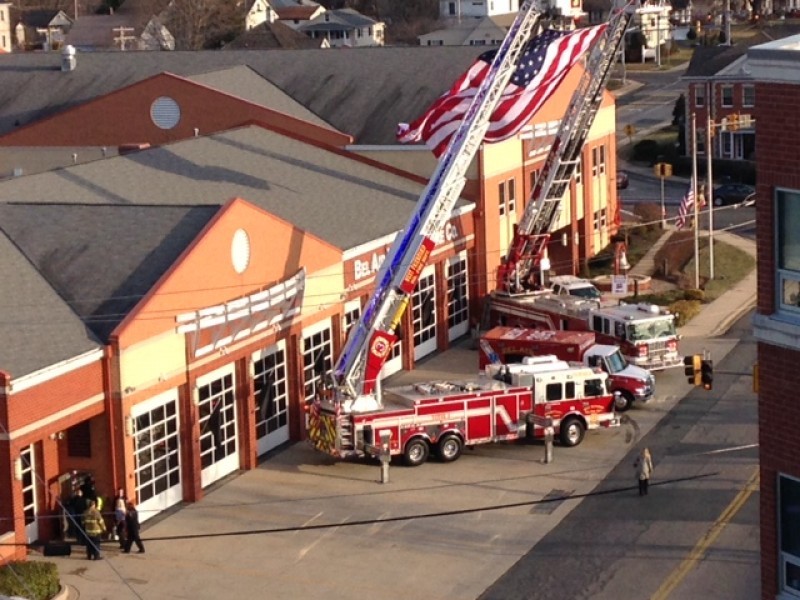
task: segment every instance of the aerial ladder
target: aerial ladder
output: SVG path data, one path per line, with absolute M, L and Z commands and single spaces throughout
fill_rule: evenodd
M 630 4 L 611 16 L 603 34 L 593 47 L 586 61 L 583 73 L 560 125 L 540 173 L 529 196 L 529 200 L 521 218 L 515 227 L 514 235 L 507 254 L 498 269 L 497 288 L 494 292 L 504 295 L 528 295 L 536 289 L 536 271 L 545 255 L 551 232 L 559 217 L 563 197 L 576 170 L 580 164 L 582 149 L 599 108 L 620 45 L 633 13 L 634 8 Z
M 489 72 L 477 90 L 461 124 L 440 159 L 436 169 L 422 193 L 407 225 L 397 236 L 376 278 L 374 290 L 357 322 L 351 329 L 333 370 L 329 387 L 321 391 L 316 401 L 321 408 L 339 415 L 381 409 L 379 383 L 380 372 L 397 338 L 397 330 L 423 269 L 427 264 L 437 238 L 449 219 L 466 182 L 466 173 L 490 125 L 490 118 L 511 78 L 523 50 L 538 22 L 539 14 L 534 8 L 534 0 L 525 0 L 493 60 Z M 349 442 L 343 433 L 338 442 L 343 455 L 347 453 Z

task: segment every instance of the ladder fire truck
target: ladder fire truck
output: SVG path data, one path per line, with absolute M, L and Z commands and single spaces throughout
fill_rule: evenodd
M 564 194 L 581 160 L 580 156 L 584 143 L 602 100 L 602 94 L 611 71 L 617 45 L 622 37 L 630 19 L 632 9 L 623 11 L 608 23 L 608 49 L 595 49 L 561 124 L 514 234 L 508 252 L 498 269 L 497 288 L 486 298 L 482 326 L 486 329 L 495 325 L 544 328 L 558 330 L 594 330 L 599 343 L 618 344 L 624 356 L 634 365 L 652 370 L 681 365 L 674 315 L 654 305 L 623 305 L 615 307 L 603 306 L 594 300 L 554 295 L 544 290 L 536 269 L 546 270 L 547 245 L 553 228 L 558 220 Z
M 446 461 L 459 457 L 463 446 L 540 434 L 542 422 L 534 417 L 540 412 L 554 426 L 565 446 L 579 444 L 586 429 L 617 425 L 612 394 L 603 371 L 569 365 L 560 361 L 544 366 L 530 362 L 510 368 L 506 366 L 495 367 L 477 381 L 419 384 L 410 389 L 382 390 L 378 376 L 396 339 L 398 326 L 437 239 L 465 185 L 465 175 L 490 125 L 490 119 L 515 69 L 520 56 L 539 19 L 532 0 L 524 1 L 461 123 L 450 142 L 405 228 L 399 233 L 377 275 L 374 290 L 361 315 L 349 333 L 331 376 L 331 386 L 320 391 L 308 408 L 308 437 L 315 448 L 338 457 L 378 455 L 381 447 L 393 455 L 402 455 L 409 466 L 423 463 L 433 449 Z M 611 64 L 623 28 L 618 17 L 608 24 L 596 44 L 586 68 L 588 73 L 599 72 L 596 63 Z
M 619 346 L 621 353 L 631 364 L 652 371 L 682 365 L 682 358 L 678 351 L 679 336 L 676 331 L 675 316 L 668 310 L 656 305 L 644 303 L 603 306 L 596 300 L 563 295 L 535 294 L 511 296 L 496 294 L 492 296 L 488 317 L 491 322 L 514 327 L 570 331 L 593 331 L 599 343 Z

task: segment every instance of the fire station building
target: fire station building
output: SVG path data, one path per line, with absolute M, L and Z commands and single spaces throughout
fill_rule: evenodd
M 198 500 L 209 485 L 240 469 L 251 469 L 272 449 L 304 438 L 304 402 L 312 398 L 333 365 L 350 325 L 357 319 L 394 237 L 405 225 L 435 165 L 427 149 L 381 145 L 366 134 L 354 136 L 272 88 L 260 99 L 281 100 L 281 112 L 253 100 L 253 73 L 236 66 L 226 76 L 242 76 L 249 100 L 219 88 L 227 78 L 219 73 L 207 75 L 203 84 L 165 75 L 115 90 L 0 135 L 0 157 L 11 161 L 36 147 L 70 152 L 61 168 L 0 180 L 0 338 L 0 552 L 2 559 L 25 556 L 25 545 L 63 534 L 60 506 L 85 474 L 94 475 L 100 495 L 110 499 L 120 486 L 137 501 L 143 521 L 176 504 Z M 469 182 L 437 244 L 400 326 L 400 340 L 381 374 L 387 377 L 468 334 L 482 297 L 493 286 L 495 273 L 577 79 L 574 72 L 526 131 L 515 139 L 482 148 L 470 170 Z M 551 251 L 560 272 L 569 272 L 608 243 L 617 222 L 613 97 L 607 96 L 588 138 L 581 169 L 570 189 Z M 104 150 L 88 163 L 76 158 L 78 144 Z M 390 115 L 380 125 L 391 130 L 409 115 Z M 82 78 L 81 66 L 103 58 L 85 56 L 73 74 Z M 133 61 L 153 58 L 121 56 L 121 71 Z M 105 121 L 107 113 L 121 126 L 116 133 Z M 43 84 L 57 90 L 58 77 Z

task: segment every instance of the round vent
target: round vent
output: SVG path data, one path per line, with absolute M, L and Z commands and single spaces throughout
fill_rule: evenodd
M 160 97 L 155 100 L 151 106 L 150 113 L 153 123 L 158 127 L 166 130 L 174 128 L 180 122 L 180 108 L 174 99 L 167 97 Z
M 231 257 L 232 265 L 236 273 L 241 275 L 247 268 L 250 261 L 250 240 L 246 231 L 242 229 L 237 229 L 233 236 L 231 246 Z

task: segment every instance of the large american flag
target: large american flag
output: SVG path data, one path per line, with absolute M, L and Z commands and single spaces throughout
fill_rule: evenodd
M 695 196 L 694 187 L 694 181 L 693 178 L 690 182 L 689 188 L 682 200 L 679 208 L 679 212 L 676 221 L 676 228 L 679 230 L 683 229 L 686 225 L 687 217 L 689 213 L 694 211 Z
M 506 139 L 516 134 L 533 116 L 552 94 L 573 66 L 605 30 L 606 24 L 568 32 L 553 30 L 546 30 L 528 42 L 521 55 L 517 67 L 501 97 L 499 104 L 492 115 L 485 141 L 494 142 Z M 398 124 L 397 139 L 402 143 L 424 141 L 438 158 L 444 152 L 450 139 L 458 128 L 478 88 L 489 72 L 496 50 L 492 50 L 481 55 L 478 59 L 455 83 L 450 90 L 437 99 L 421 117 L 411 124 Z

